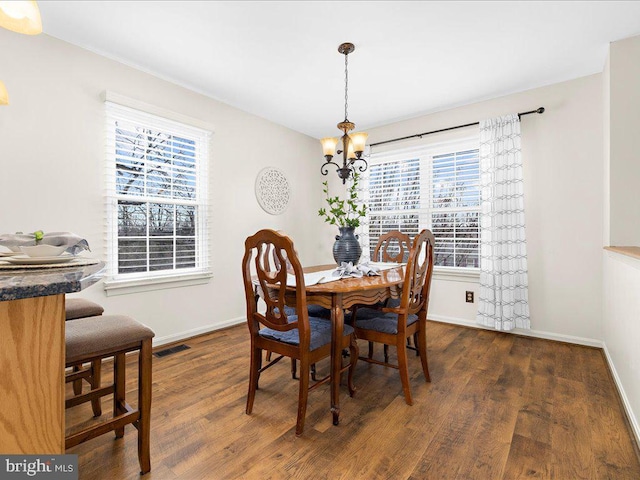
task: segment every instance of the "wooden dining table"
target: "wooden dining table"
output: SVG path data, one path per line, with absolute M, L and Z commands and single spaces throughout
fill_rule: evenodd
M 331 410 L 333 417 L 333 424 L 338 426 L 340 411 L 339 400 L 340 374 L 342 359 L 342 352 L 336 340 L 341 338 L 343 334 L 345 316 L 344 311 L 355 305 L 368 305 L 375 304 L 390 298 L 399 298 L 404 280 L 404 266 L 400 265 L 392 268 L 381 270 L 380 275 L 372 276 L 365 276 L 358 278 L 350 277 L 328 282 L 305 286 L 307 303 L 319 305 L 331 310 L 332 332 L 331 363 Z M 320 265 L 303 268 L 305 274 L 336 269 L 335 265 Z M 296 306 L 295 287 L 287 287 L 285 298 L 287 305 Z

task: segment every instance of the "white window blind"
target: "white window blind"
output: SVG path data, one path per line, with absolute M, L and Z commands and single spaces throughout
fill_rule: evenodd
M 420 161 L 418 157 L 405 160 L 391 161 L 371 164 L 369 178 L 369 210 L 368 225 L 370 256 L 371 259 L 380 236 L 392 230 L 398 230 L 407 234 L 412 238 L 420 232 L 421 198 L 423 198 L 420 174 Z
M 107 242 L 109 277 L 116 280 L 147 278 L 175 275 L 198 274 L 209 271 L 208 206 L 207 186 L 208 182 L 208 146 L 211 132 L 110 102 L 105 102 L 107 122 L 107 196 Z
M 370 208 L 364 232 L 371 257 L 380 236 L 390 230 L 400 230 L 412 238 L 424 228 L 430 229 L 436 238 L 435 253 L 435 266 L 447 267 L 479 268 L 479 223 L 480 201 L 478 148 L 468 148 L 477 145 L 477 141 L 466 141 L 442 146 L 426 147 L 405 152 L 391 152 L 372 156 L 363 195 Z
M 480 200 L 479 175 L 479 153 L 478 149 L 454 152 L 433 156 L 431 162 L 432 168 L 431 183 L 432 187 L 431 202 L 431 229 L 436 239 L 435 258 L 435 265 L 451 267 L 464 267 L 479 268 L 479 222 Z

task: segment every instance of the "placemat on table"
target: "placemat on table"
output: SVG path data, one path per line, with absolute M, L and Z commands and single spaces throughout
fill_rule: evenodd
M 100 260 L 92 258 L 78 258 L 65 263 L 51 264 L 14 264 L 7 262 L 0 258 L 0 270 L 4 271 L 9 270 L 41 269 L 58 269 L 92 265 L 100 262 Z

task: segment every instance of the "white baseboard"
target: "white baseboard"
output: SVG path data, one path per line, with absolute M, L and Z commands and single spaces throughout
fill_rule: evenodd
M 612 375 L 620 397 L 622 401 L 625 411 L 637 443 L 640 446 L 640 427 L 638 420 L 635 416 L 628 398 L 625 391 L 612 359 L 606 346 L 606 344 L 603 344 L 603 350 Z
M 232 326 L 238 325 L 246 322 L 246 316 L 234 318 L 220 323 L 212 324 L 185 331 L 175 334 L 162 337 L 158 337 L 154 338 L 153 343 L 154 347 L 176 342 L 185 339 L 200 335 Z
M 515 334 L 537 338 L 552 340 L 581 345 L 594 347 L 603 348 L 603 342 L 599 340 L 568 335 L 542 331 L 532 330 L 528 330 L 516 328 L 510 332 Z M 449 323 L 469 327 L 494 331 L 496 330 L 477 324 L 476 322 L 458 318 L 429 314 L 427 319 L 445 323 Z

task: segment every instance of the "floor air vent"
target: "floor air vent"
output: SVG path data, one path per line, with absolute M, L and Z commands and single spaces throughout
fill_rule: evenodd
M 153 354 L 157 357 L 164 357 L 185 350 L 190 349 L 190 347 L 184 344 L 180 344 L 182 345 L 179 345 L 162 350 L 156 352 Z

